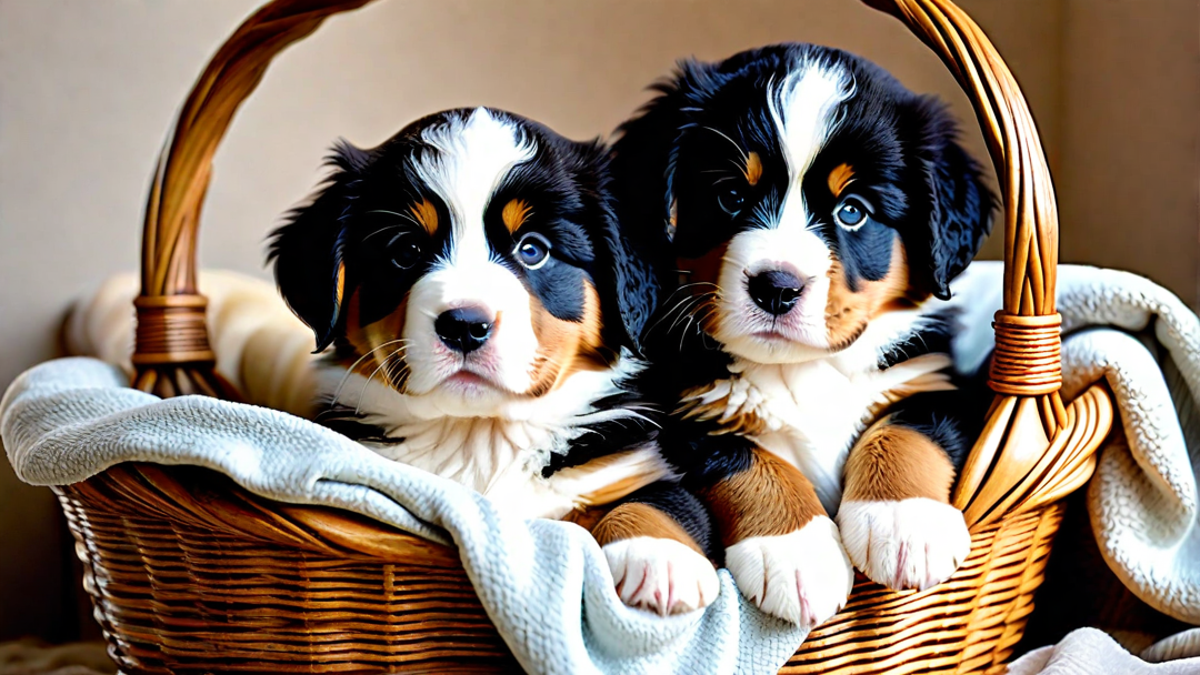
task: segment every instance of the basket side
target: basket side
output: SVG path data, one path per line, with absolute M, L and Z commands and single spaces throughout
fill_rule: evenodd
M 208 470 L 130 465 L 117 467 L 85 483 L 56 490 L 85 568 L 85 584 L 113 658 L 126 673 L 213 672 L 332 673 L 401 669 L 431 672 L 515 672 L 518 666 L 479 603 L 454 551 L 352 516 L 310 507 L 269 508 L 225 479 Z M 183 481 L 196 496 L 179 501 L 173 491 Z
M 399 669 L 432 672 L 516 672 L 517 665 L 482 608 L 453 551 L 365 520 L 320 508 L 283 506 L 250 495 L 227 479 L 205 469 L 127 465 L 57 491 L 86 571 L 85 583 L 114 660 L 128 673 L 203 672 L 349 672 Z M 782 673 L 849 673 L 986 672 L 1007 660 L 1023 631 L 1065 506 L 1057 500 L 973 532 L 972 555 L 949 581 L 926 591 L 893 592 L 859 576 L 848 607 L 812 633 Z

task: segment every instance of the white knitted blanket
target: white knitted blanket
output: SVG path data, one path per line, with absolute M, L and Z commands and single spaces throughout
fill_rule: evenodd
M 1096 473 L 1088 487 L 1088 505 L 1093 531 L 1106 562 L 1127 587 L 1149 605 L 1184 622 L 1200 624 L 1200 502 L 1197 485 L 1200 456 L 1200 319 L 1173 294 L 1143 277 L 1119 271 L 1062 264 L 1058 278 L 1058 309 L 1063 317 L 1063 399 L 1069 401 L 1089 385 L 1104 378 L 1115 394 L 1122 430 L 1116 430 L 1102 448 Z M 992 345 L 991 316 L 1001 304 L 1001 264 L 977 261 L 956 281 L 954 303 L 963 308 L 966 330 L 955 339 L 955 358 L 961 369 L 972 371 L 989 354 Z
M 40 365 L 15 380 L 0 403 L 0 434 L 18 477 L 31 484 L 52 485 L 77 482 L 123 461 L 202 465 L 225 473 L 252 492 L 283 502 L 329 505 L 366 515 L 438 541 L 453 541 L 486 610 L 523 667 L 533 673 L 774 673 L 803 640 L 804 633 L 763 615 L 743 600 L 727 572 L 721 571 L 721 595 L 705 612 L 663 619 L 624 607 L 616 596 L 604 556 L 589 535 L 577 526 L 558 522 L 509 520 L 484 498 L 457 484 L 382 458 L 331 431 L 277 410 L 192 397 L 163 400 L 128 389 L 122 369 L 93 359 L 72 358 Z M 1107 561 L 1130 588 L 1152 606 L 1186 621 L 1200 624 L 1200 554 L 1196 479 L 1200 433 L 1195 403 L 1200 397 L 1200 320 L 1173 295 L 1139 276 L 1085 267 L 1062 266 L 1059 277 L 1060 307 L 1069 336 L 1064 343 L 1065 395 L 1069 398 L 1099 378 L 1107 378 L 1119 403 L 1124 429 L 1105 448 L 1089 493 L 1093 525 Z M 239 353 L 242 363 L 223 355 L 222 370 L 247 390 L 284 380 L 300 388 L 296 375 L 247 370 L 255 340 L 269 344 L 276 363 L 293 362 L 310 346 L 300 327 L 282 327 L 270 311 L 237 315 L 216 300 L 210 308 L 218 354 Z M 990 316 L 1000 304 L 1000 265 L 976 262 L 956 285 L 955 303 L 966 311 L 968 329 L 955 341 L 956 360 L 964 370 L 975 369 L 991 349 Z M 128 361 L 130 285 L 116 293 L 109 287 L 108 308 L 87 307 L 77 314 L 72 339 L 77 347 L 119 362 Z M 256 286 L 253 296 L 264 304 L 274 290 L 262 283 L 212 274 L 200 287 L 212 297 L 221 284 Z M 106 338 L 86 326 L 119 326 Z M 240 343 L 239 349 L 222 349 L 222 342 Z

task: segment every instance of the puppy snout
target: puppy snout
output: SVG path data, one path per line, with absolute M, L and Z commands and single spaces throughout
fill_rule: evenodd
M 749 278 L 748 289 L 749 294 L 757 306 L 774 316 L 780 316 L 789 312 L 797 303 L 804 289 L 805 284 L 797 276 L 785 271 L 772 270 L 759 273 Z
M 452 350 L 467 354 L 481 348 L 493 333 L 495 318 L 494 314 L 484 308 L 476 306 L 469 306 L 445 311 L 438 316 L 434 324 L 435 331 L 441 341 Z

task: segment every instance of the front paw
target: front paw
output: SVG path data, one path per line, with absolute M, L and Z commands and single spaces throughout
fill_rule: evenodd
M 636 537 L 609 543 L 603 547 L 620 598 L 627 605 L 664 615 L 686 613 L 705 607 L 718 596 L 719 582 L 714 566 L 707 558 L 683 543 L 669 539 L 649 537 Z
M 872 580 L 896 590 L 915 588 L 925 590 L 949 578 L 970 553 L 971 540 L 961 511 L 949 505 L 926 498 L 911 498 L 898 501 L 846 501 L 842 503 L 837 518 L 845 548 L 856 567 Z
M 837 528 L 828 517 L 818 516 L 800 529 L 785 535 L 752 537 L 726 548 L 726 563 L 740 590 L 764 612 L 810 629 L 826 621 L 843 607 L 853 585 L 853 569 L 841 544 Z

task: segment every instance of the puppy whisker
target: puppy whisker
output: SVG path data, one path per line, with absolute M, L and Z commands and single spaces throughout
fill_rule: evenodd
M 399 338 L 384 343 L 374 348 L 361 356 L 347 369 L 345 374 L 340 381 L 329 404 L 330 409 L 335 406 L 346 383 L 357 367 L 363 361 L 379 350 L 398 343 L 404 345 L 400 348 L 406 350 L 408 339 Z
M 373 377 L 381 371 L 387 364 L 388 359 L 384 359 L 382 363 L 373 371 L 361 387 L 356 403 L 355 415 L 361 414 L 361 408 L 363 397 Z M 396 355 L 394 351 L 392 355 Z
M 712 127 L 707 126 L 703 126 L 702 129 L 712 131 L 726 140 L 735 147 L 744 163 L 750 159 L 741 146 L 726 134 Z

